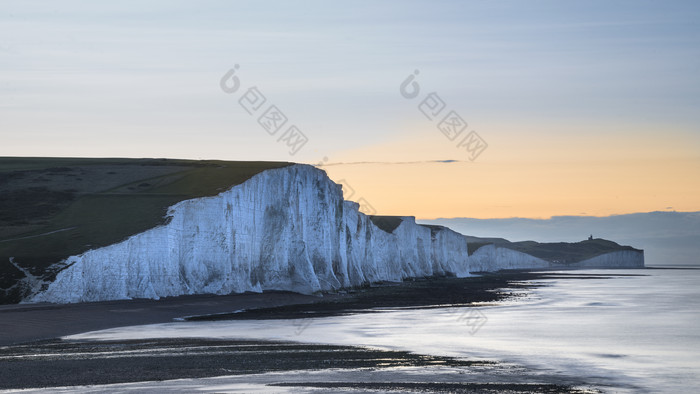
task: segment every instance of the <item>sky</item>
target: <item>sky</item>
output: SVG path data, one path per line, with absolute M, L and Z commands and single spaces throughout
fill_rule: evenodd
M 700 3 L 693 1 L 296 1 L 131 1 L 109 2 L 73 1 L 0 1 L 0 156 L 157 157 L 200 159 L 289 161 L 318 165 L 344 187 L 348 199 L 362 202 L 366 212 L 428 219 L 444 217 L 503 218 L 546 218 L 559 215 L 606 215 L 669 210 L 700 212 Z

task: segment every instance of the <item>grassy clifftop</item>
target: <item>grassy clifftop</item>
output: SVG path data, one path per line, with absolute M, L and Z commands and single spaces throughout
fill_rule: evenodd
M 94 159 L 72 158 L 14 158 L 0 158 L 0 299 L 4 298 L 1 289 L 8 289 L 25 275 L 9 262 L 10 256 L 22 268 L 35 275 L 46 275 L 47 266 L 90 249 L 116 243 L 130 236 L 164 223 L 168 207 L 183 200 L 216 195 L 264 170 L 290 165 L 286 162 L 245 162 L 176 160 L 170 159 Z

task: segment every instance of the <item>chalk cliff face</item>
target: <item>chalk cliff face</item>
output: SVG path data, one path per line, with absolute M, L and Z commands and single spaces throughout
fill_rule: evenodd
M 466 238 L 446 227 L 417 225 L 413 217 L 402 217 L 399 225 L 389 231 L 376 225 L 371 218 L 358 211 L 358 203 L 343 200 L 341 187 L 330 180 L 323 171 L 307 165 L 293 165 L 284 168 L 267 170 L 217 196 L 183 201 L 169 208 L 169 223 L 130 237 L 119 243 L 70 257 L 63 263 L 67 266 L 46 289 L 31 296 L 25 301 L 66 303 L 134 298 L 154 298 L 199 293 L 226 294 L 234 292 L 273 290 L 289 290 L 304 293 L 335 289 L 384 280 L 398 281 L 405 278 L 448 274 L 465 277 L 471 271 L 490 271 L 507 268 L 536 268 L 549 266 L 546 261 L 518 252 L 489 245 L 478 249 L 472 257 L 468 256 Z M 615 264 L 615 259 L 601 257 L 585 266 Z
M 596 256 L 592 258 L 578 262 L 572 265 L 572 267 L 579 268 L 607 268 L 611 267 L 622 268 L 640 268 L 644 267 L 644 255 L 642 252 L 625 250 L 621 250 Z
M 606 253 L 579 262 L 568 264 L 561 264 L 548 261 L 516 250 L 491 244 L 480 247 L 469 257 L 469 265 L 471 272 L 485 272 L 509 269 L 563 269 L 604 268 L 644 268 L 644 252 L 634 250 L 623 250 Z
M 501 270 L 506 269 L 516 269 L 547 268 L 553 265 L 549 262 L 525 253 L 502 247 L 491 244 L 483 246 L 476 250 L 469 259 L 471 272 L 484 272 Z
M 330 180 L 323 171 L 303 164 L 265 171 L 217 196 L 184 201 L 171 207 L 167 224 L 130 237 L 122 242 L 67 258 L 67 266 L 45 290 L 29 298 L 31 302 L 47 301 L 60 303 L 135 298 L 149 298 L 202 293 L 226 294 L 234 292 L 272 290 L 288 290 L 305 293 L 351 286 L 372 282 L 449 273 L 465 276 L 469 273 L 466 241 L 461 235 L 446 228 L 430 228 L 416 224 L 413 218 L 405 217 L 391 233 L 380 229 L 365 215 L 359 212 L 357 202 L 343 201 L 341 187 Z

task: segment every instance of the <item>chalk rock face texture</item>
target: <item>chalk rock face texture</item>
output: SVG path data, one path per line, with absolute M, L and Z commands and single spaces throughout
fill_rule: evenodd
M 644 253 L 637 251 L 622 250 L 595 256 L 595 257 L 572 264 L 572 267 L 579 268 L 607 268 L 611 267 L 620 268 L 644 268 Z
M 343 200 L 341 187 L 330 180 L 323 171 L 303 164 L 265 171 L 217 196 L 183 201 L 171 207 L 167 224 L 130 237 L 122 242 L 67 258 L 67 266 L 47 288 L 26 301 L 63 303 L 135 298 L 154 298 L 199 293 L 226 294 L 237 292 L 271 290 L 289 290 L 304 293 L 341 288 L 371 282 L 450 273 L 463 276 L 469 274 L 467 243 L 461 235 L 446 228 L 431 228 L 416 224 L 412 217 L 405 217 L 392 232 L 385 231 L 373 224 L 369 217 L 359 212 L 357 203 Z
M 518 269 L 547 268 L 553 266 L 550 262 L 525 253 L 502 247 L 491 244 L 483 246 L 476 250 L 470 257 L 470 268 L 471 272 L 479 272 L 496 271 L 506 269 Z
M 509 269 L 560 269 L 607 268 L 644 268 L 644 252 L 635 250 L 622 250 L 602 254 L 589 259 L 569 264 L 554 263 L 519 251 L 491 244 L 483 246 L 476 250 L 469 259 L 469 265 L 471 272 L 485 272 Z
M 25 302 L 42 302 L 66 303 L 136 298 L 155 298 L 191 294 L 226 294 L 245 291 L 286 290 L 304 293 L 335 289 L 384 280 L 396 281 L 409 277 L 452 274 L 466 277 L 470 271 L 493 271 L 498 269 L 547 267 L 550 263 L 526 254 L 490 245 L 482 247 L 469 258 L 466 238 L 446 227 L 417 225 L 413 217 L 402 217 L 399 225 L 388 232 L 374 224 L 371 218 L 358 211 L 358 203 L 343 200 L 341 187 L 330 180 L 323 171 L 307 165 L 293 165 L 284 168 L 267 170 L 217 196 L 183 201 L 170 208 L 166 224 L 132 236 L 122 242 L 70 257 L 64 262 L 67 266 L 46 289 L 28 298 Z M 616 256 L 600 256 L 583 263 L 590 267 L 616 263 Z

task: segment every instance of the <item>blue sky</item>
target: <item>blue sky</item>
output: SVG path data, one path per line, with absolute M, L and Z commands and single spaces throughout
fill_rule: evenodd
M 588 158 L 584 151 L 641 138 L 634 146 L 620 147 L 621 155 L 640 158 L 683 157 L 697 165 L 700 140 L 700 3 L 689 1 L 470 1 L 290 2 L 278 1 L 118 2 L 60 1 L 4 1 L 0 5 L 0 156 L 104 156 L 210 158 L 234 160 L 286 160 L 315 163 L 326 157 L 331 161 L 464 159 L 416 110 L 416 104 L 398 95 L 398 85 L 417 68 L 423 92 L 436 92 L 490 144 L 480 160 L 487 163 L 522 157 L 554 162 L 562 157 Z M 242 90 L 255 86 L 308 137 L 309 142 L 293 156 L 237 104 Z M 220 77 L 236 63 L 243 88 L 236 94 L 224 94 L 219 87 Z M 577 148 L 584 134 L 599 143 Z

